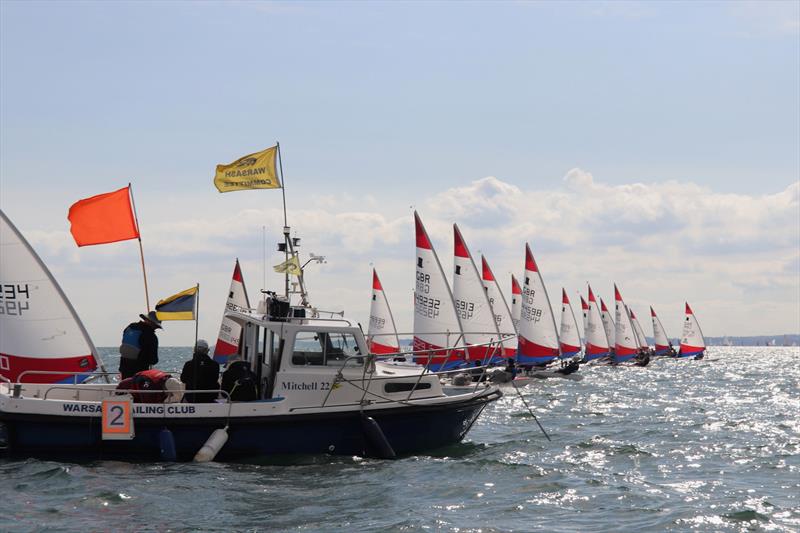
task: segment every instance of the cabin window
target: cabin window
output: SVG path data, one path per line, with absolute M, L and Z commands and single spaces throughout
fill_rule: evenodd
M 386 393 L 408 392 L 412 390 L 422 390 L 431 388 L 431 384 L 427 382 L 416 383 L 416 388 L 415 386 L 415 382 L 390 382 L 386 383 L 384 388 Z
M 334 366 L 342 366 L 345 362 L 349 365 L 359 365 L 364 363 L 354 336 L 348 333 L 328 332 L 300 332 L 296 335 L 292 357 L 292 364 L 298 366 L 314 365 L 319 366 L 327 365 Z

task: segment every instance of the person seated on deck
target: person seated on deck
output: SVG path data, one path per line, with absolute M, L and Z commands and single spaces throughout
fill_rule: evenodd
M 479 381 L 485 380 L 484 372 L 480 361 L 475 359 L 474 363 L 474 367 L 470 370 L 470 374 L 473 382 L 477 382 Z
M 517 373 L 517 368 L 515 364 L 515 360 L 513 358 L 509 357 L 507 361 L 505 371 L 511 374 L 511 378 L 512 380 L 516 377 Z
M 214 390 L 219 389 L 219 364 L 208 355 L 209 351 L 209 346 L 206 340 L 200 339 L 196 343 L 192 359 L 184 364 L 180 377 L 181 381 L 185 384 L 187 390 Z M 190 392 L 185 394 L 186 401 L 190 403 L 206 403 L 213 402 L 218 396 L 217 392 L 194 393 Z
M 229 357 L 227 367 L 222 376 L 221 389 L 228 393 L 231 401 L 253 401 L 258 399 L 258 395 L 257 378 L 251 369 L 249 363 L 243 360 L 240 354 L 234 354 Z
M 183 385 L 168 373 L 155 369 L 151 369 L 138 372 L 133 376 L 120 381 L 116 388 L 120 392 L 117 394 L 129 393 L 133 398 L 134 403 L 175 403 L 180 402 L 183 396 Z

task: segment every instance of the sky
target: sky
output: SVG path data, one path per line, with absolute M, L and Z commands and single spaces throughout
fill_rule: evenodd
M 684 303 L 688 299 L 707 336 L 777 334 L 800 332 L 800 2 L 30 2 L 0 1 L 0 207 L 26 236 L 62 285 L 98 346 L 118 345 L 122 329 L 145 309 L 138 245 L 133 241 L 79 249 L 71 238 L 66 214 L 73 201 L 133 184 L 152 302 L 200 282 L 200 336 L 215 342 L 235 258 L 239 257 L 251 299 L 264 285 L 280 289 L 283 280 L 270 268 L 282 260 L 275 250 L 283 223 L 280 191 L 217 192 L 212 183 L 214 166 L 281 142 L 290 226 L 302 240 L 301 260 L 311 252 L 327 256 L 327 263 L 307 267 L 311 303 L 368 325 L 372 266 L 378 270 L 401 332 L 412 331 L 414 263 L 413 210 L 418 209 L 446 271 L 452 271 L 452 223 L 458 223 L 474 256 L 483 251 L 507 291 L 510 273 L 522 273 L 525 242 L 531 245 L 553 301 L 563 285 L 574 298 L 590 284 L 606 301 L 613 298 L 613 282 L 640 317 L 653 305 L 671 337 L 679 337 Z M 170 322 L 160 334 L 162 345 L 189 345 L 195 336 L 192 322 Z

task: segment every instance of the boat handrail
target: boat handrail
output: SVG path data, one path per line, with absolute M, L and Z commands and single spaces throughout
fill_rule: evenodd
M 275 320 L 274 317 L 269 317 L 271 318 L 276 322 L 303 322 L 301 321 L 310 322 L 337 322 L 346 324 L 349 327 L 353 327 L 352 323 L 349 319 L 341 318 L 323 318 L 301 317 L 287 317 L 284 319 L 279 320 Z
M 139 394 L 150 394 L 159 393 L 168 395 L 178 393 L 186 394 L 207 393 L 217 393 L 222 395 L 226 403 L 232 403 L 230 395 L 227 391 L 220 389 L 174 390 L 176 391 L 166 390 L 150 390 L 112 389 L 101 389 L 76 386 L 55 385 L 47 388 L 41 400 L 47 400 L 50 391 L 55 390 L 80 391 L 83 390 L 88 391 L 105 393 L 109 397 Z M 159 403 L 168 404 L 192 403 L 194 402 L 168 402 L 164 401 Z M 200 402 L 203 403 L 212 403 L 210 402 Z
M 467 348 L 488 347 L 492 347 L 497 344 L 501 344 L 505 341 L 513 337 L 517 337 L 517 334 L 501 334 L 501 338 L 497 340 L 493 339 L 483 343 L 464 345 L 459 345 L 455 344 L 450 346 L 445 347 L 416 350 L 410 350 L 395 352 L 377 354 L 373 354 L 381 358 L 388 358 L 400 356 L 417 355 L 422 355 L 433 352 L 441 352 L 452 350 L 463 350 Z M 461 336 L 459 335 L 456 341 L 457 343 Z M 435 356 L 437 354 L 433 353 L 431 356 Z
M 80 372 L 49 370 L 27 370 L 20 373 L 17 377 L 16 384 L 25 384 L 21 380 L 24 376 L 31 375 L 68 375 L 73 377 L 73 384 L 77 385 L 77 376 L 83 376 L 98 377 L 119 375 L 119 372 Z M 26 383 L 29 384 L 36 384 L 36 382 Z

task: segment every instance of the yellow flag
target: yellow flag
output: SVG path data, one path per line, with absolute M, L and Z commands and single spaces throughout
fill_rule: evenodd
M 214 184 L 221 193 L 241 190 L 256 189 L 267 189 L 282 188 L 276 172 L 276 163 L 277 145 L 262 151 L 247 155 L 227 165 L 217 165 Z
M 301 274 L 301 269 L 298 256 L 295 255 L 287 260 L 273 267 L 275 272 L 280 273 L 287 273 L 291 275 L 298 276 Z

